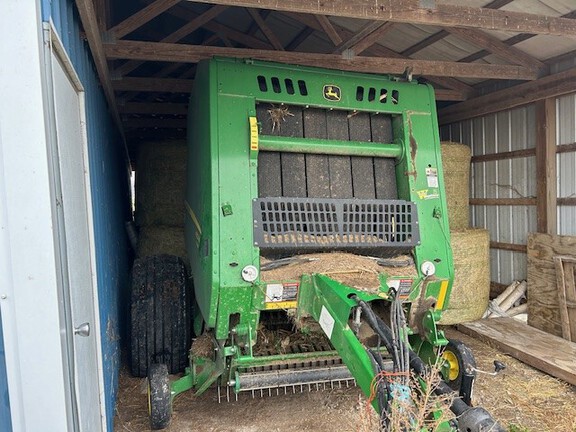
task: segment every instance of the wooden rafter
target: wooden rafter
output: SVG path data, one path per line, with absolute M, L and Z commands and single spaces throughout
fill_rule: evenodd
M 205 12 L 199 15 L 178 29 L 162 39 L 161 42 L 166 42 L 171 43 L 179 41 L 207 23 L 228 8 L 227 6 L 218 5 L 212 7 Z M 116 72 L 123 76 L 128 74 L 140 66 L 144 62 L 137 62 L 133 61 L 131 62 L 127 62 L 118 68 Z
M 184 62 L 192 63 L 218 55 L 240 58 L 250 58 L 311 66 L 315 66 L 352 71 L 401 74 L 405 71 L 407 67 L 412 67 L 414 75 L 421 75 L 481 78 L 492 78 L 526 80 L 537 79 L 536 73 L 526 68 L 519 66 L 482 64 L 468 64 L 452 62 L 356 56 L 352 62 L 339 55 L 330 54 L 285 52 L 264 50 L 212 47 L 193 45 L 132 41 L 118 41 L 116 44 L 105 44 L 106 53 L 109 59 L 127 59 L 151 61 Z
M 428 77 L 429 81 L 444 87 L 457 90 L 463 94 L 468 95 L 468 96 L 474 93 L 474 89 L 461 81 L 448 77 Z M 406 59 L 406 57 L 377 43 L 370 47 L 368 52 L 371 54 L 382 57 L 387 57 L 399 59 Z M 285 15 L 304 24 L 305 25 L 318 31 L 323 31 L 316 19 L 311 15 L 307 15 L 292 13 L 284 13 L 281 15 Z M 345 39 L 353 36 L 352 32 L 344 28 L 333 26 L 334 30 Z
M 283 2 L 275 0 L 193 0 L 197 2 L 286 11 L 374 20 L 434 25 L 449 27 L 465 27 L 526 33 L 545 34 L 576 37 L 576 22 L 570 19 L 541 15 L 466 6 L 460 6 L 436 3 L 435 8 L 423 8 L 421 0 L 389 0 L 384 3 L 378 0 L 333 0 L 329 2 L 311 2 L 307 0 L 294 0 Z
M 505 110 L 532 103 L 539 100 L 555 97 L 566 94 L 573 93 L 576 88 L 576 67 L 566 71 L 544 77 L 532 82 L 522 84 L 503 90 L 475 98 L 443 109 L 439 111 L 439 119 L 441 124 L 448 124 L 488 114 Z
M 156 0 L 156 1 L 123 21 L 110 29 L 109 32 L 115 38 L 119 39 L 129 34 L 180 2 L 180 0 Z
M 168 103 L 169 102 L 157 103 L 150 102 L 146 103 L 129 102 L 118 106 L 120 113 L 125 114 L 145 114 L 168 115 L 186 115 L 188 108 L 186 104 Z
M 316 19 L 318 23 L 321 27 L 324 32 L 329 38 L 334 45 L 337 46 L 343 42 L 341 37 L 327 17 L 323 15 L 315 15 Z
M 400 53 L 406 56 L 410 56 L 443 39 L 451 33 L 445 30 L 441 30 L 435 33 L 410 47 Z M 514 0 L 495 0 L 490 3 L 483 8 L 490 9 L 498 9 L 512 2 Z
M 288 43 L 285 49 L 288 51 L 293 51 L 297 49 L 304 41 L 314 33 L 314 29 L 310 27 L 305 27 L 301 32 Z
M 248 12 L 260 29 L 266 38 L 270 43 L 276 50 L 285 50 L 282 44 L 274 33 L 266 23 L 260 14 L 259 10 L 252 9 L 248 9 Z
M 76 0 L 76 4 L 83 27 L 86 34 L 87 41 L 95 63 L 97 73 L 103 89 L 105 97 L 112 115 L 120 131 L 122 131 L 122 123 L 117 108 L 114 93 L 111 82 L 110 74 L 104 50 L 95 10 L 92 0 Z
M 169 78 L 135 78 L 130 77 L 119 80 L 113 81 L 113 88 L 117 91 L 152 92 L 189 93 L 192 88 L 193 80 Z
M 547 66 L 542 62 L 526 53 L 518 49 L 508 45 L 496 38 L 480 30 L 475 29 L 453 28 L 448 28 L 447 31 L 456 36 L 480 47 L 492 53 L 497 55 L 503 59 L 543 72 L 547 71 Z
M 376 43 L 378 39 L 391 30 L 394 24 L 389 22 L 374 21 L 367 24 L 353 36 L 338 46 L 336 48 L 333 52 L 340 54 L 347 50 L 357 55 L 364 51 L 375 43 Z

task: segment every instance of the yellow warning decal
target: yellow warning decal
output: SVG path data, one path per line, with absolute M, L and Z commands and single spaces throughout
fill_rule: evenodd
M 265 303 L 265 309 L 267 310 L 282 309 L 293 309 L 297 308 L 297 301 L 286 301 L 284 302 L 273 302 Z
M 444 304 L 446 299 L 446 297 L 449 281 L 444 279 L 441 283 L 440 290 L 437 301 L 435 310 L 441 310 L 444 308 Z
M 253 151 L 258 151 L 259 146 L 258 139 L 258 126 L 256 117 L 249 117 L 250 131 L 250 149 Z

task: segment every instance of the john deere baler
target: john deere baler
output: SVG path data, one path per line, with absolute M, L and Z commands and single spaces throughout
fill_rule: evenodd
M 436 394 L 457 393 L 451 409 L 460 417 L 440 426 L 445 430 L 479 430 L 495 423 L 484 410 L 468 406 L 475 372 L 469 351 L 459 343 L 449 342 L 435 325 L 450 299 L 453 271 L 434 94 L 432 87 L 404 79 L 243 60 L 215 59 L 199 63 L 190 102 L 188 125 L 188 177 L 186 197 L 186 243 L 194 294 L 191 318 L 196 339 L 190 352 L 184 377 L 171 383 L 166 394 L 167 368 L 156 365 L 167 361 L 152 358 L 149 372 L 152 425 L 159 428 L 167 425 L 172 397 L 192 387 L 198 394 L 215 385 L 220 396 L 228 399 L 245 391 L 262 394 L 355 381 L 367 395 L 376 393 L 372 404 L 382 416 L 382 428 L 388 428 L 390 407 L 399 394 L 409 394 L 409 380 L 422 380 L 431 364 L 441 369 L 446 381 L 439 383 Z M 314 261 L 337 251 L 344 256 L 359 256 L 381 265 L 376 286 L 368 287 L 337 278 L 338 270 L 315 272 Z M 284 346 L 276 352 L 258 350 L 263 328 L 289 324 L 306 335 L 318 328 L 326 342 L 308 344 L 306 348 Z M 297 265 L 304 261 L 308 267 L 296 276 L 266 276 L 269 270 Z M 372 338 L 361 338 L 361 328 L 369 328 Z

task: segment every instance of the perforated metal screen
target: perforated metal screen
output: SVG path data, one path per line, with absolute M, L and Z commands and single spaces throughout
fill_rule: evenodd
M 374 200 L 270 197 L 254 199 L 253 203 L 254 225 L 254 243 L 261 248 L 286 249 L 319 249 L 378 248 L 411 249 L 419 243 L 419 234 L 416 209 L 414 203 L 400 200 Z

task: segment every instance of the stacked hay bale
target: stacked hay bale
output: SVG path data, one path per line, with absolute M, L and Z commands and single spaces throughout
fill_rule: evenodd
M 461 323 L 476 320 L 481 318 L 488 304 L 490 289 L 490 279 L 489 234 L 487 230 L 474 228 L 469 229 L 469 194 L 470 166 L 471 155 L 469 146 L 451 142 L 442 142 L 441 146 L 445 188 L 447 201 L 452 253 L 454 262 L 455 276 L 451 294 L 447 308 L 443 313 L 440 324 L 448 325 Z
M 161 142 L 147 142 L 140 145 L 138 150 L 136 169 L 136 197 L 135 220 L 136 224 L 139 228 L 139 237 L 137 251 L 137 256 L 142 257 L 160 254 L 167 254 L 181 256 L 187 263 L 185 250 L 184 235 L 185 207 L 184 203 L 185 195 L 187 150 L 185 140 L 176 140 Z

